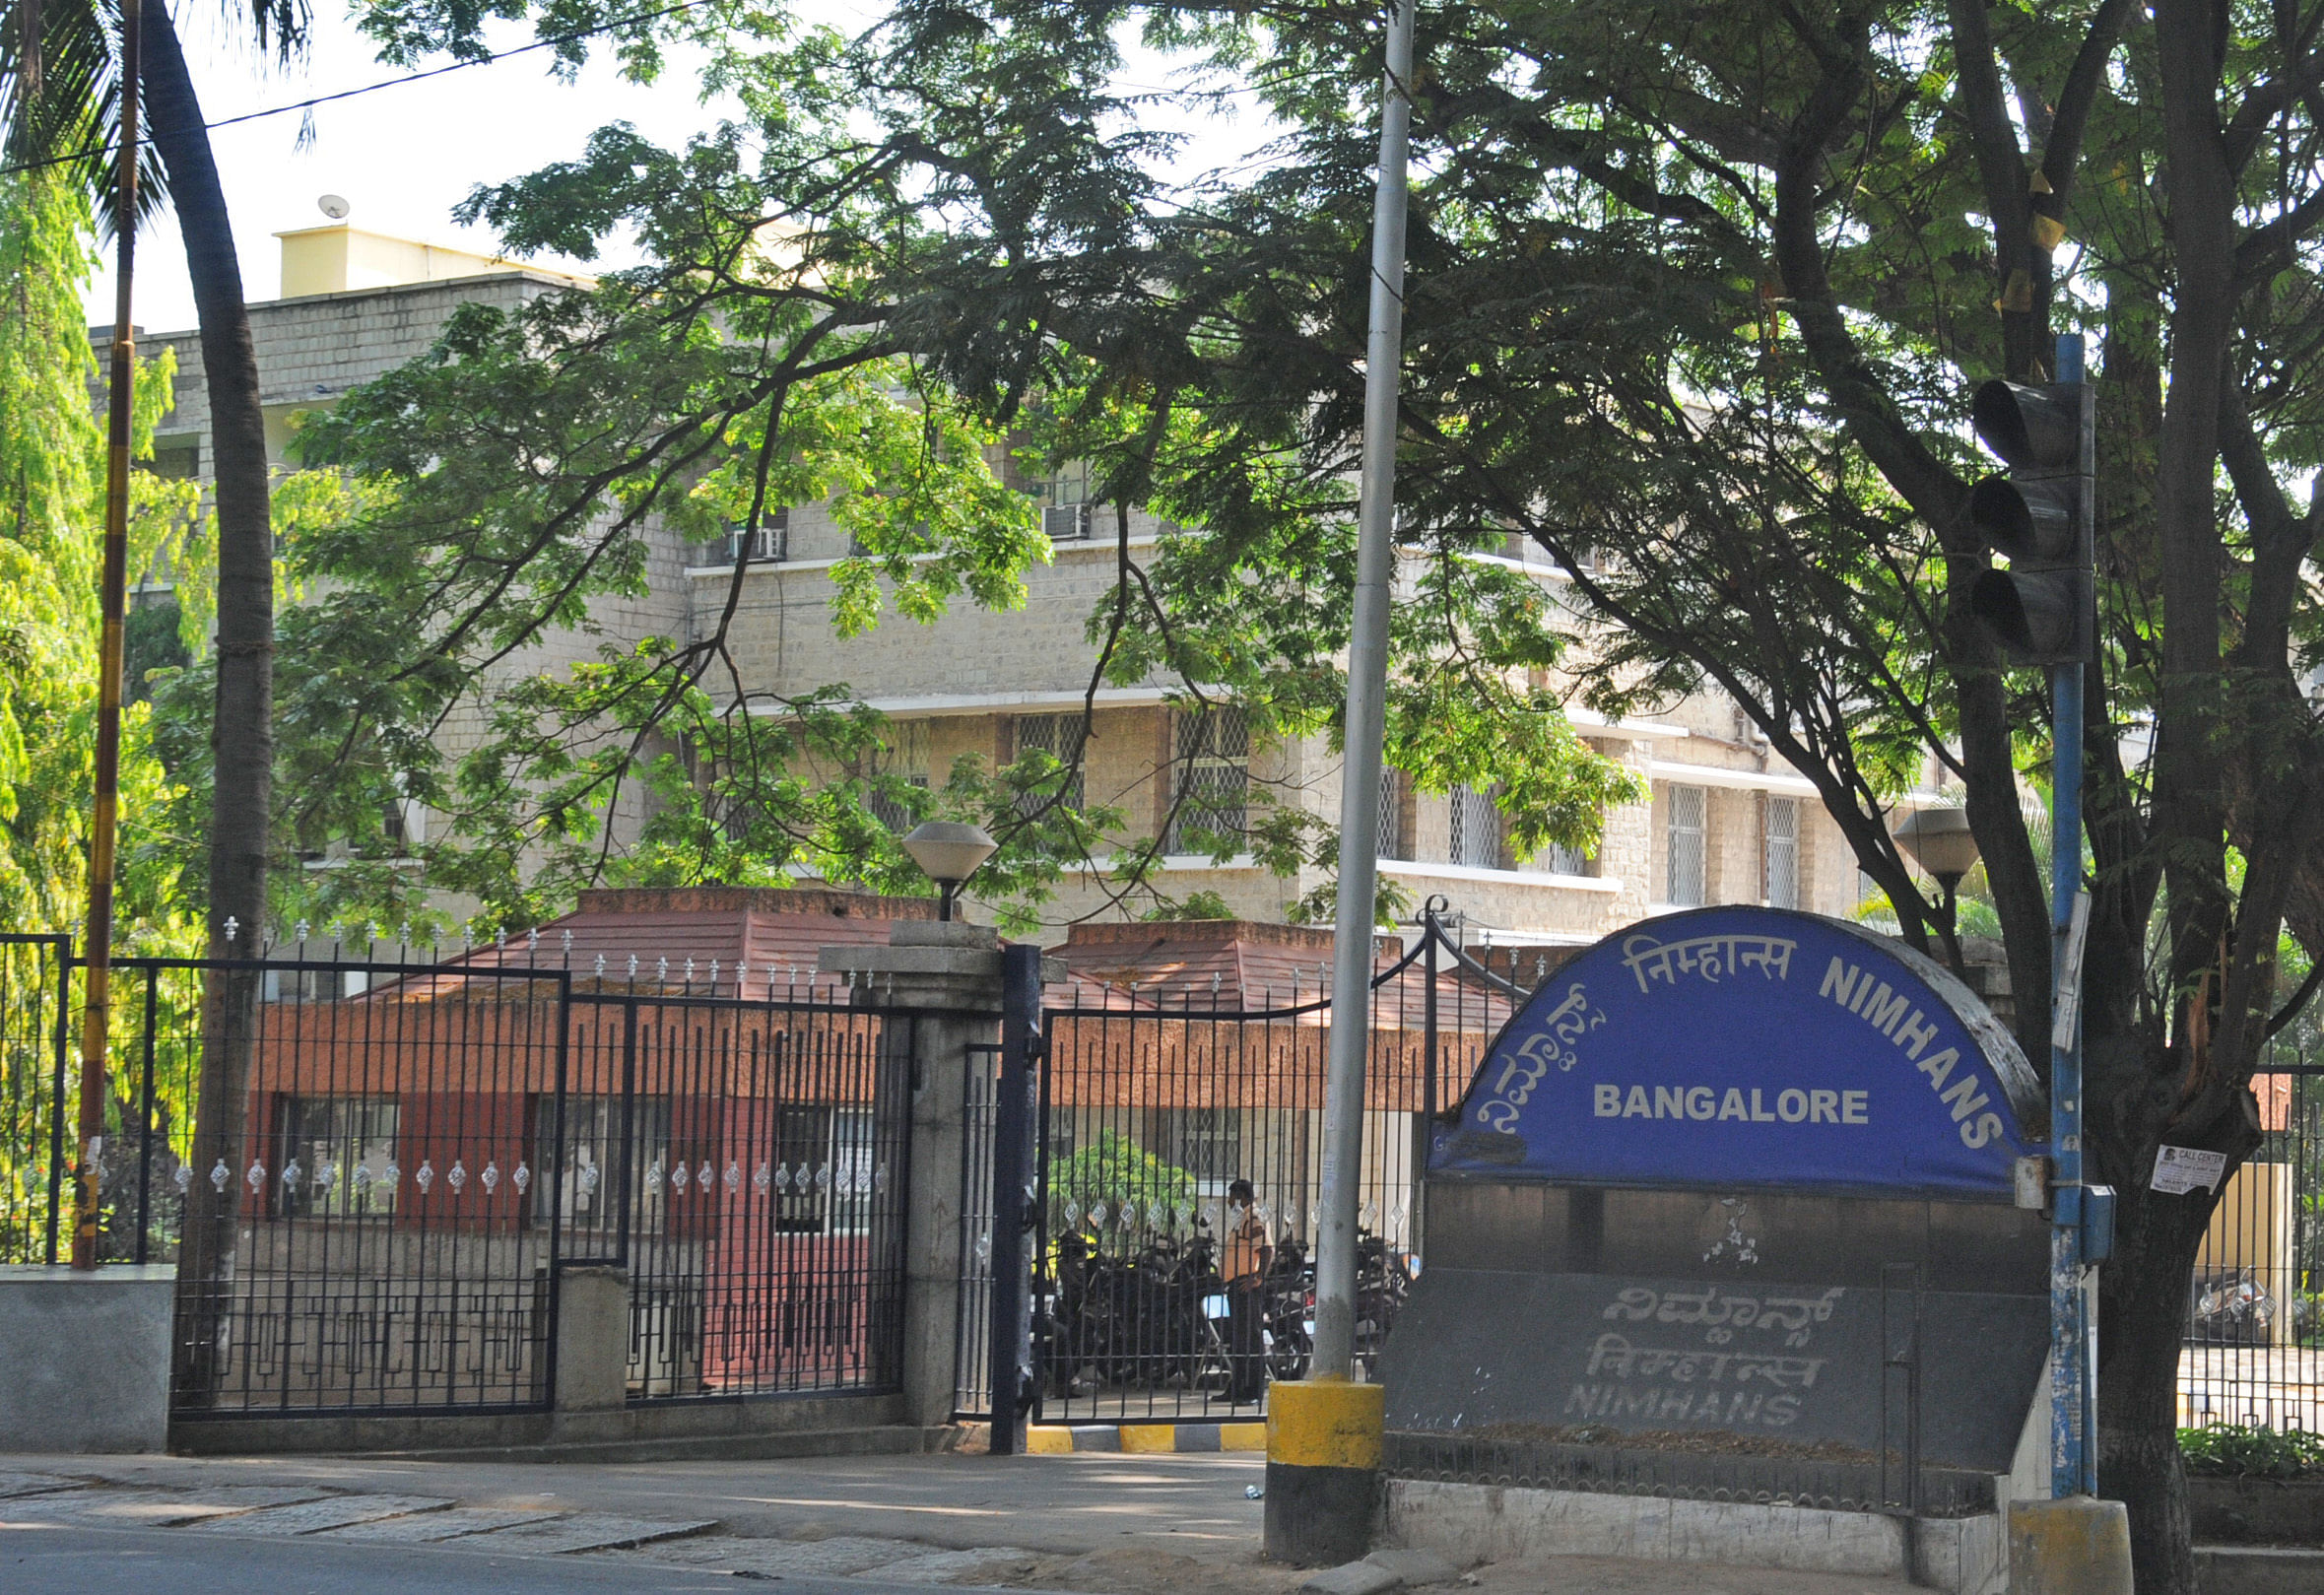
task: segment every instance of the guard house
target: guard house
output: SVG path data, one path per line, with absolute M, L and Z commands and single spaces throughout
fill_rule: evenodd
M 1661 917 L 1594 945 L 1538 989 L 1492 1045 L 1456 1112 L 1433 1128 L 1427 1169 L 1430 1258 L 1384 1356 L 1390 1537 L 1466 1554 L 1618 1553 L 1892 1576 L 1970 1593 L 2006 1588 L 2006 1503 L 2047 1492 L 2048 1224 L 2017 1200 L 2042 1097 L 2016 1042 L 1966 988 L 1934 963 L 1847 922 L 1781 910 L 1724 906 Z

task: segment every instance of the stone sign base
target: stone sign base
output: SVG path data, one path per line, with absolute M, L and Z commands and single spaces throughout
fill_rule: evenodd
M 159 1453 L 166 1444 L 174 1266 L 110 1266 L 89 1273 L 63 1267 L 0 1265 L 0 1453 Z
M 1873 1577 L 1908 1578 L 1913 1585 L 1957 1595 L 2002 1595 L 2009 1587 L 2007 1539 L 2000 1513 L 1912 1521 L 1865 1512 L 1393 1479 L 1387 1489 L 1386 1540 L 1392 1546 L 1437 1551 L 1460 1562 L 1575 1555 L 1716 1563 Z

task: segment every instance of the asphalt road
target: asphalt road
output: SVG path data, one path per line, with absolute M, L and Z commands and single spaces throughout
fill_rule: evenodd
M 628 1559 L 495 1556 L 443 1547 L 334 1544 L 311 1538 L 281 1540 L 61 1526 L 0 1529 L 0 1589 L 13 1595 L 542 1595 L 602 1591 L 631 1595 L 734 1594 L 749 1585 L 724 1572 L 708 1572 Z M 841 1580 L 784 1577 L 786 1595 L 930 1595 L 926 1586 L 886 1585 L 865 1577 Z

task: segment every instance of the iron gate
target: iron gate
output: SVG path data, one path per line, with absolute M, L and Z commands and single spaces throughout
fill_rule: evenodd
M 223 1210 L 233 1257 L 215 1290 L 181 1288 L 171 1410 L 177 1419 L 537 1410 L 548 1407 L 561 1263 L 616 1262 L 631 1272 L 631 1398 L 650 1402 L 898 1387 L 911 1017 L 885 1013 L 838 984 L 672 974 L 664 964 L 623 980 L 495 949 L 417 959 L 343 958 L 333 950 L 246 962 L 116 959 L 100 1261 L 176 1262 L 187 1223 Z M 55 1262 L 71 1217 L 70 1127 L 80 1081 L 67 1041 L 78 965 L 64 937 L 0 937 L 0 1262 Z M 241 1128 L 232 1153 L 199 1168 L 191 1156 L 205 980 L 225 971 L 257 983 L 255 1039 Z
M 1046 1421 L 1252 1418 L 1263 1412 L 1266 1383 L 1303 1374 L 1311 1342 L 1312 1243 L 1318 1215 L 1323 1073 L 1332 1003 L 1319 987 L 1266 1007 L 1238 1007 L 1188 992 L 1158 999 L 1127 989 L 1085 987 L 1043 1011 L 1032 1263 L 1035 1386 L 1031 1416 Z M 1522 991 L 1461 951 L 1431 911 L 1415 946 L 1373 975 L 1360 1203 L 1358 1362 L 1367 1372 L 1422 1263 L 1425 1224 L 1419 1179 L 1430 1118 L 1457 1098 Z M 958 1404 L 963 1417 L 990 1416 L 988 1314 L 993 1203 L 989 1153 L 998 1051 L 968 1073 L 971 1163 L 963 1194 L 963 1306 Z M 1230 1250 L 1229 1186 L 1247 1178 L 1254 1191 L 1246 1222 L 1263 1246 Z

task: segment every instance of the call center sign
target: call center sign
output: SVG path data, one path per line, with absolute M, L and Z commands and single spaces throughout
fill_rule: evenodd
M 1657 918 L 1602 941 L 1546 979 L 1494 1041 L 1462 1101 L 1457 1126 L 1440 1126 L 1432 1138 L 1431 1172 L 1453 1177 L 1726 1189 L 1763 1187 L 2007 1200 L 2039 1104 L 2035 1080 L 2012 1038 L 1967 989 L 1936 964 L 1847 922 L 1782 910 L 1722 906 Z

